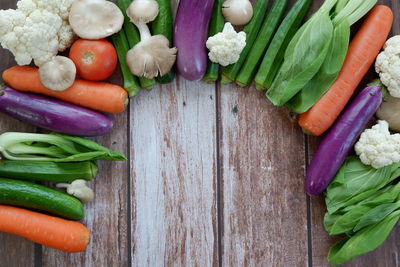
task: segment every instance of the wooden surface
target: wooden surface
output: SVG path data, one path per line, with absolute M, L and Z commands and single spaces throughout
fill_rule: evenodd
M 303 188 L 303 179 L 306 166 L 319 140 L 304 136 L 297 126 L 294 116 L 285 109 L 273 107 L 264 96 L 252 87 L 238 88 L 232 85 L 210 85 L 200 82 L 189 82 L 179 77 L 169 85 L 158 86 L 151 92 L 144 91 L 132 100 L 128 111 L 113 117 L 116 125 L 111 133 L 95 140 L 108 147 L 126 153 L 130 160 L 125 163 L 102 162 L 97 179 L 91 183 L 96 193 L 96 201 L 86 206 L 87 215 L 84 222 L 92 232 L 91 244 L 85 253 L 69 254 L 36 245 L 21 238 L 0 233 L 0 267 L 29 266 L 141 266 L 327 266 L 326 257 L 328 248 L 335 241 L 327 235 L 322 226 L 322 217 L 326 209 L 321 197 L 310 198 L 305 195 Z M 383 246 L 371 253 L 350 262 L 345 266 L 399 266 L 398 247 L 400 240 L 400 230 L 398 226 Z M 39 131 L 35 128 L 0 114 L 0 132 L 11 131 Z M 400 5 L 398 0 L 378 1 L 392 6 L 396 16 L 392 34 L 399 34 L 399 13 Z M 8 52 L 0 49 L 0 72 L 15 64 Z M 0 9 L 14 8 L 16 0 L 0 0 Z M 122 83 L 119 74 L 115 74 L 111 80 L 116 83 Z M 323 0 L 314 0 L 313 10 L 319 6 Z

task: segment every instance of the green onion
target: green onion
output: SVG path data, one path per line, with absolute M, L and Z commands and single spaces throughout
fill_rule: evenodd
M 0 160 L 0 177 L 17 179 L 35 181 L 64 182 L 69 182 L 78 179 L 91 180 L 96 176 L 98 168 L 95 162 L 90 161 L 67 163 L 53 162 L 31 161 L 9 160 Z

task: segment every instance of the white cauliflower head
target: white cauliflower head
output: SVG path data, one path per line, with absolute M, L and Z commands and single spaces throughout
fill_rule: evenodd
M 206 45 L 210 52 L 208 53 L 209 59 L 213 62 L 218 63 L 223 66 L 226 66 L 235 63 L 239 60 L 240 55 L 246 44 L 246 32 L 241 32 L 237 33 L 234 29 L 231 23 L 226 23 L 222 32 L 218 33 L 213 36 L 208 38 Z
M 389 92 L 393 97 L 400 98 L 400 34 L 389 39 L 384 46 L 384 50 L 378 56 L 376 60 L 375 67 L 377 73 L 378 73 L 383 84 L 388 88 Z
M 370 165 L 375 168 L 381 168 L 392 164 L 400 161 L 400 134 L 390 134 L 389 130 L 389 126 L 387 122 L 383 120 L 379 120 L 377 124 L 370 129 L 365 130 L 362 134 L 359 140 L 355 146 L 355 150 L 361 161 L 366 165 Z
M 18 65 L 29 65 L 33 59 L 35 64 L 39 66 L 51 60 L 59 51 L 63 51 L 71 45 L 74 39 L 74 34 L 68 23 L 68 16 L 73 0 L 20 0 L 17 4 L 17 9 L 0 10 L 0 42 L 3 48 L 10 50 L 13 54 Z

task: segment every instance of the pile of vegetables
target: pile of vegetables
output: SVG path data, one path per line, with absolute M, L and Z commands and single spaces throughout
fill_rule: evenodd
M 3 158 L 0 162 L 0 213 L 3 218 L 0 222 L 0 231 L 18 235 L 43 245 L 69 252 L 79 252 L 85 250 L 89 242 L 90 233 L 86 227 L 80 223 L 74 222 L 84 218 L 84 203 L 92 201 L 95 193 L 86 185 L 86 181 L 93 180 L 97 173 L 97 160 L 126 160 L 125 156 L 118 152 L 110 150 L 92 141 L 79 137 L 68 136 L 59 134 L 42 134 L 11 132 L 7 132 L 0 135 L 0 152 Z M 67 194 L 53 188 L 35 183 L 36 181 L 57 182 L 63 182 L 55 185 L 59 188 L 66 188 Z M 44 212 L 49 215 L 40 214 Z
M 400 131 L 400 83 L 398 72 L 400 68 L 400 36 L 387 40 L 393 21 L 393 14 L 389 7 L 376 5 L 377 0 L 325 0 L 321 8 L 302 24 L 313 0 L 299 0 L 287 11 L 288 0 L 257 0 L 254 6 L 247 0 L 180 0 L 174 23 L 170 0 L 117 0 L 116 4 L 105 0 L 19 0 L 16 9 L 0 10 L 0 44 L 14 55 L 17 65 L 4 71 L 1 76 L 6 84 L 0 87 L 0 111 L 22 121 L 53 132 L 49 134 L 17 133 L 0 133 L 0 217 L 0 231 L 17 234 L 40 244 L 70 252 L 84 251 L 89 241 L 90 233 L 78 220 L 84 218 L 84 203 L 91 201 L 95 194 L 85 183 L 94 179 L 97 172 L 97 160 L 126 160 L 125 156 L 81 137 L 105 135 L 112 130 L 113 122 L 105 113 L 117 114 L 125 110 L 131 97 L 136 96 L 142 88 L 150 91 L 156 82 L 171 83 L 175 76 L 174 64 L 181 76 L 188 80 L 203 80 L 210 83 L 218 81 L 246 86 L 254 82 L 257 90 L 266 91 L 266 96 L 275 106 L 285 106 L 299 114 L 299 124 L 306 133 L 318 136 L 326 133 L 307 170 L 304 189 L 311 195 L 325 194 L 327 211 L 323 224 L 330 235 L 344 234 L 348 235 L 332 247 L 327 258 L 330 264 L 339 264 L 372 250 L 383 243 L 400 217 L 399 193 L 400 187 L 396 180 L 400 175 L 400 135 L 389 131 Z M 362 90 L 347 104 L 376 58 L 375 69 L 381 79 Z M 105 82 L 116 70 L 118 61 L 123 79 L 123 87 Z M 350 39 L 350 26 L 369 13 L 354 38 Z M 370 129 L 365 129 L 376 113 L 380 121 Z M 55 189 L 42 185 L 36 181 L 56 182 Z M 68 56 L 58 54 L 69 49 Z M 37 67 L 27 66 L 33 61 Z M 354 147 L 356 155 L 349 155 Z M 66 189 L 66 193 L 56 189 Z

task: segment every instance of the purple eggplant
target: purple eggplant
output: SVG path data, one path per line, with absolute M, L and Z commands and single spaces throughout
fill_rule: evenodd
M 311 162 L 306 174 L 305 184 L 305 188 L 308 194 L 313 195 L 317 195 L 323 192 L 335 175 L 369 121 L 377 111 L 382 102 L 382 95 L 381 88 L 376 86 L 372 86 L 366 88 L 360 92 L 357 96 L 349 105 L 324 137 L 321 142 Z
M 206 71 L 208 59 L 207 56 L 206 43 L 208 35 L 208 27 L 211 16 L 214 3 L 214 0 L 180 0 L 175 22 L 174 35 L 174 46 L 178 49 L 177 58 L 177 68 L 179 72 L 185 79 L 193 81 L 202 79 Z
M 72 135 L 83 136 L 97 136 L 102 135 L 110 131 L 113 125 L 112 120 L 103 114 L 94 111 L 57 100 L 33 94 L 22 93 L 10 88 L 2 88 L 0 91 L 0 111 L 17 119 L 36 126 L 53 131 Z

